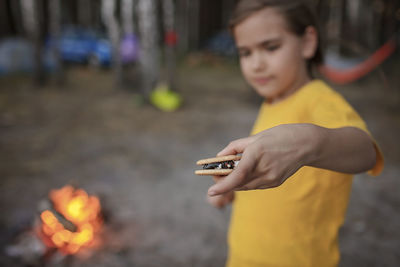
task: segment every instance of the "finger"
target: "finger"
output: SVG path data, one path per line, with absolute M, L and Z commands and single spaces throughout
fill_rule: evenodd
M 228 194 L 227 192 L 226 203 L 227 204 L 232 203 L 234 201 L 235 197 L 235 196 L 234 192 L 229 192 Z
M 261 177 L 258 177 L 251 181 L 236 189 L 234 190 L 237 191 L 243 191 L 259 189 L 265 189 L 275 187 L 272 183 L 267 181 Z
M 238 166 L 234 171 L 219 182 L 209 188 L 208 193 L 211 196 L 223 194 L 232 191 L 236 188 L 240 187 L 249 182 L 246 180 L 248 179 L 250 172 L 254 169 L 255 159 L 252 154 L 248 155 L 244 154 Z
M 223 180 L 217 183 L 209 188 L 208 193 L 211 196 L 220 195 L 233 190 L 236 188 L 241 187 L 244 183 L 245 185 L 246 174 L 245 170 L 242 170 L 239 169 L 235 170 Z
M 219 182 L 225 178 L 227 176 L 213 176 L 213 178 L 214 182 L 218 183 Z
M 228 193 L 223 195 L 213 196 L 207 196 L 207 202 L 213 206 L 217 208 L 222 208 L 229 204 L 233 201 L 234 197 L 234 192 L 230 192 Z
M 216 155 L 218 156 L 235 155 L 243 152 L 246 147 L 252 142 L 252 138 L 250 137 L 246 137 L 248 138 L 243 138 L 235 140 L 228 144 L 228 146 L 227 146 Z
M 211 205 L 217 208 L 222 208 L 225 204 L 225 200 L 223 195 L 219 195 L 221 196 L 212 196 L 214 197 L 207 196 L 207 202 Z

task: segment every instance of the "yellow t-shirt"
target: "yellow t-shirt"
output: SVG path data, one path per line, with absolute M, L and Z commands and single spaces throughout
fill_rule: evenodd
M 303 167 L 279 187 L 270 189 L 236 192 L 233 206 L 229 236 L 229 245 L 230 249 L 227 266 L 232 267 L 271 266 L 276 267 L 280 266 L 301 267 L 311 266 L 322 267 L 336 266 L 339 262 L 338 237 L 338 231 L 343 222 L 348 202 L 352 181 L 352 175 L 310 167 Z M 309 83 L 281 102 L 272 105 L 263 103 L 251 134 L 282 124 L 295 123 L 312 123 L 323 127 L 334 128 L 349 126 L 357 127 L 367 131 L 365 123 L 349 104 L 337 93 L 320 80 L 314 80 Z M 383 166 L 382 156 L 379 151 L 378 161 L 371 173 L 378 174 Z

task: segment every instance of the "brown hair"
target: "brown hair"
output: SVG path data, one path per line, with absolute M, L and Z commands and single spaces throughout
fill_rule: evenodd
M 309 71 L 311 74 L 313 66 L 317 66 L 323 63 L 323 57 L 320 32 L 315 12 L 307 2 L 303 0 L 239 0 L 229 22 L 229 29 L 232 34 L 235 27 L 236 26 L 252 14 L 265 8 L 270 7 L 275 8 L 285 17 L 290 31 L 298 36 L 303 36 L 307 27 L 311 26 L 315 28 L 318 34 L 318 43 L 316 51 L 313 57 L 307 61 L 307 66 Z

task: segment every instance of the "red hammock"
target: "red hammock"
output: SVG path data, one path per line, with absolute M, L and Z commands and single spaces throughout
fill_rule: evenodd
M 362 77 L 370 72 L 374 69 L 390 56 L 394 52 L 396 48 L 396 43 L 394 38 L 392 38 L 388 41 L 368 58 L 364 61 L 357 65 L 351 68 L 343 70 L 334 68 L 326 65 L 322 65 L 319 70 L 324 76 L 333 82 L 340 84 L 345 84 L 356 80 Z

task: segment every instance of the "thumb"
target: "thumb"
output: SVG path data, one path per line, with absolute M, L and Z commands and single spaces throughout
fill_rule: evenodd
M 248 183 L 248 178 L 256 163 L 255 158 L 251 155 L 247 155 L 244 153 L 240 162 L 236 168 L 229 175 L 224 178 L 219 182 L 210 187 L 208 191 L 208 195 L 211 196 L 220 195 L 231 191 Z

